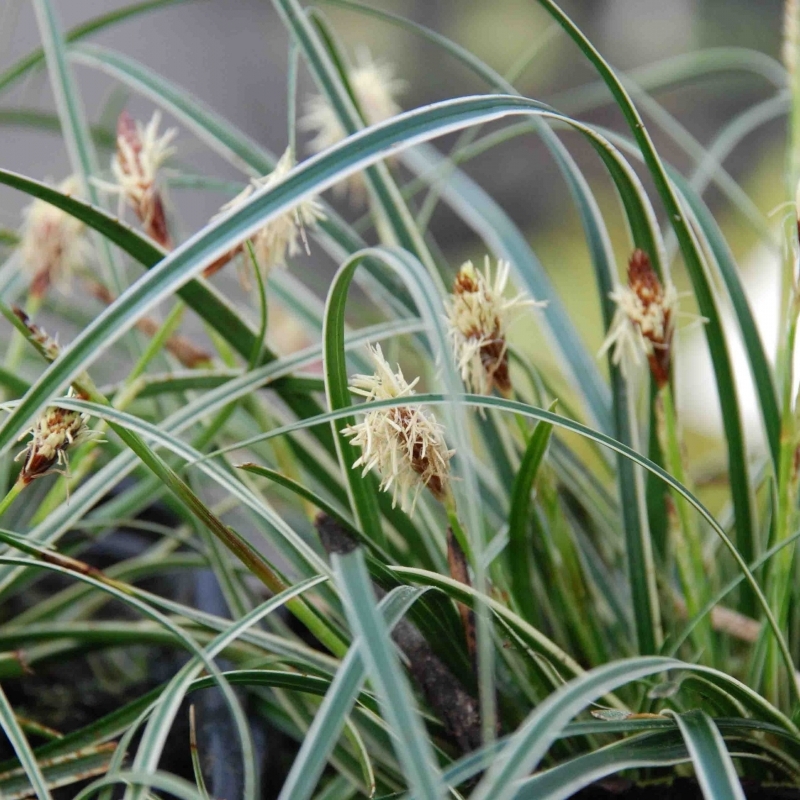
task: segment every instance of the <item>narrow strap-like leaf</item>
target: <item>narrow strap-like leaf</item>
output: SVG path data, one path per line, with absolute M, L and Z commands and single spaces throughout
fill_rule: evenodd
M 706 800 L 745 800 L 745 796 L 724 741 L 713 721 L 705 712 L 699 709 L 695 709 L 682 714 L 677 714 L 675 717 L 694 765 L 696 775 Z

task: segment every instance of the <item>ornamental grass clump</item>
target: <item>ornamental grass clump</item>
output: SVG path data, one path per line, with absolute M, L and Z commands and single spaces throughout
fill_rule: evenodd
M 539 0 L 510 22 L 506 5 L 460 4 L 457 42 L 444 26 L 352 0 L 276 0 L 262 7 L 269 48 L 248 47 L 261 28 L 239 33 L 240 15 L 212 16 L 226 55 L 190 47 L 211 11 L 202 3 L 139 2 L 63 29 L 54 0 L 35 0 L 17 10 L 38 26 L 42 48 L 0 67 L 0 136 L 12 123 L 46 135 L 57 186 L 13 163 L 0 163 L 5 209 L 0 248 L 0 798 L 184 798 L 560 800 L 619 774 L 624 797 L 682 786 L 711 800 L 800 785 L 799 442 L 796 359 L 799 302 L 796 188 L 800 181 L 799 2 L 785 2 L 782 59 L 737 45 L 681 54 L 624 74 L 609 65 L 635 61 L 589 41 L 581 26 L 613 12 L 576 5 L 574 20 L 553 0 Z M 134 58 L 133 38 L 101 35 L 137 18 L 140 26 L 168 24 L 174 49 L 192 70 L 203 57 L 232 105 L 246 103 L 250 134 L 217 112 L 215 95 L 198 96 Z M 621 36 L 649 44 L 656 25 L 643 4 L 631 4 Z M 12 88 L 37 74 L 50 85 L 33 110 Z M 672 11 L 701 41 L 719 20 L 699 27 L 688 3 Z M 773 268 L 775 307 L 749 287 Z M 253 281 L 237 286 L 230 261 Z M 488 61 L 465 46 L 477 36 Z M 795 205 L 782 222 L 771 210 Z M 773 333 L 761 336 L 764 308 Z

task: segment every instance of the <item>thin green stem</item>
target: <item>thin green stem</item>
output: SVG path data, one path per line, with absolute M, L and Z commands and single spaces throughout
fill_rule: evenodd
M 466 557 L 468 562 L 474 565 L 473 549 L 468 536 L 459 519 L 454 496 L 451 493 L 445 501 L 445 506 L 449 523 L 455 537 L 463 551 Z
M 183 302 L 178 301 L 172 308 L 160 328 L 149 342 L 126 379 L 125 384 L 129 385 L 145 372 L 148 365 L 164 347 L 167 341 L 179 326 L 185 309 Z
M 669 507 L 671 537 L 689 617 L 697 615 L 707 602 L 709 593 L 700 535 L 696 520 L 686 500 L 673 491 L 672 503 Z M 665 468 L 683 485 L 691 489 L 685 469 L 676 413 L 670 386 L 666 384 L 659 391 L 656 402 L 656 423 L 658 427 L 658 435 L 665 461 Z M 701 628 L 695 630 L 693 639 L 698 648 L 708 649 L 713 640 L 710 624 L 707 620 Z
M 798 444 L 797 430 L 792 393 L 794 381 L 794 348 L 800 311 L 800 298 L 796 285 L 791 284 L 787 316 L 787 333 L 783 345 L 781 401 L 782 405 L 779 469 L 777 479 L 777 506 L 773 534 L 773 544 L 779 544 L 787 540 L 795 528 L 798 519 L 797 504 L 797 469 L 795 461 Z M 771 562 L 767 587 L 767 595 L 779 625 L 785 626 L 788 620 L 790 599 L 793 591 L 791 576 L 796 547 L 790 546 L 782 549 Z M 775 703 L 783 692 L 779 669 L 779 656 L 774 641 L 770 639 L 765 655 L 764 676 L 766 696 Z M 787 678 L 793 683 L 792 675 Z
M 17 480 L 5 496 L 0 503 L 0 518 L 6 512 L 16 498 L 27 485 L 24 481 Z
M 255 277 L 257 283 L 260 315 L 260 324 L 258 333 L 253 343 L 253 349 L 249 361 L 249 369 L 252 370 L 256 368 L 260 362 L 263 354 L 268 322 L 267 299 L 265 280 L 264 276 L 259 268 L 258 261 L 251 241 L 249 240 L 245 243 L 254 269 Z

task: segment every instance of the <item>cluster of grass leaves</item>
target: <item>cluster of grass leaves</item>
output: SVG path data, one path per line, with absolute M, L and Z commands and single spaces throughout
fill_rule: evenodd
M 766 781 L 800 780 L 797 682 L 800 634 L 795 606 L 796 448 L 791 366 L 795 321 L 788 311 L 778 367 L 768 362 L 729 247 L 701 195 L 712 180 L 765 236 L 775 235 L 720 162 L 743 135 L 793 106 L 783 67 L 760 54 L 721 50 L 664 63 L 643 76 L 620 78 L 554 1 L 538 0 L 601 78 L 570 100 L 574 107 L 613 101 L 629 126 L 624 136 L 517 93 L 512 82 L 450 40 L 407 19 L 349 0 L 325 1 L 423 37 L 485 81 L 486 93 L 439 102 L 367 128 L 348 83 L 347 60 L 323 12 L 291 0 L 273 0 L 290 40 L 289 107 L 293 110 L 297 67 L 305 67 L 349 134 L 339 145 L 301 163 L 273 190 L 256 192 L 230 215 L 211 223 L 168 253 L 104 209 L 92 178 L 99 175 L 97 148 L 112 144 L 114 135 L 86 123 L 73 65 L 104 71 L 131 92 L 142 94 L 249 178 L 270 172 L 276 157 L 180 88 L 124 55 L 86 42 L 92 33 L 169 2 L 142 2 L 63 33 L 49 0 L 34 0 L 43 46 L 0 75 L 0 92 L 45 66 L 56 98 L 57 119 L 11 107 L 0 112 L 0 121 L 60 129 L 86 201 L 68 197 L 33 179 L 0 168 L 0 182 L 66 210 L 94 230 L 99 268 L 118 299 L 91 319 L 52 305 L 82 330 L 49 365 L 19 332 L 9 344 L 0 380 L 8 402 L 0 431 L 0 478 L 9 491 L 15 482 L 14 448 L 31 421 L 52 402 L 102 421 L 109 442 L 85 444 L 72 456 L 69 500 L 61 478 L 28 486 L 0 518 L 1 678 L 25 682 L 27 669 L 84 657 L 87 649 L 162 645 L 186 652 L 186 661 L 167 682 L 65 736 L 44 736 L 0 691 L 0 724 L 17 757 L 0 767 L 1 796 L 50 798 L 52 788 L 97 776 L 77 797 L 111 797 L 111 787 L 125 785 L 126 796 L 208 797 L 200 769 L 205 741 L 198 737 L 195 783 L 161 769 L 162 754 L 185 697 L 214 685 L 221 691 L 240 758 L 226 765 L 247 799 L 260 797 L 258 748 L 251 731 L 252 714 L 298 743 L 280 798 L 377 796 L 559 799 L 608 774 L 691 764 L 707 797 L 743 797 L 739 775 Z M 607 328 L 615 311 L 608 295 L 620 278 L 604 215 L 568 148 L 569 130 L 592 145 L 618 194 L 631 241 L 665 277 L 675 248 L 691 282 L 713 363 L 727 446 L 727 509 L 715 516 L 691 488 L 676 428 L 662 445 L 655 434 L 659 393 L 644 385 L 641 398 L 612 363 L 608 381 L 586 347 L 523 233 L 458 165 L 514 136 L 538 136 L 555 160 L 578 210 Z M 358 410 L 347 387 L 349 374 L 364 370 L 365 342 L 401 342 L 429 389 L 414 401 L 435 408 L 456 451 L 454 488 L 473 580 L 471 587 L 448 576 L 445 512 L 424 496 L 412 516 L 395 508 L 372 475 L 361 476 L 341 430 Z M 441 303 L 453 274 L 425 224 L 436 203 L 444 203 L 474 231 L 494 257 L 510 260 L 515 285 L 550 305 L 537 319 L 552 343 L 560 374 L 548 375 L 514 349 L 515 400 L 466 394 L 450 354 Z M 308 234 L 339 266 L 322 304 L 290 272 L 271 275 L 266 290 L 306 327 L 310 345 L 288 356 L 265 345 L 266 302 L 244 312 L 202 275 L 204 268 L 294 205 L 363 170 L 375 231 L 365 237 L 327 205 L 325 221 Z M 723 129 L 716 144 L 704 150 L 647 92 L 727 68 L 752 70 L 770 79 L 776 94 Z M 442 726 L 441 706 L 409 679 L 389 633 L 405 616 L 479 707 L 482 746 L 461 753 Z M 139 319 L 166 302 L 173 322 L 185 311 L 200 320 L 217 352 L 207 369 L 179 369 L 164 350 L 169 325 L 148 344 L 132 330 Z M 745 347 L 768 446 L 762 464 L 748 454 L 723 316 L 730 308 Z M 151 543 L 101 572 L 84 567 L 81 550 L 126 526 L 135 528 L 156 500 L 179 519 L 174 529 L 151 524 Z M 143 578 L 211 568 L 222 590 L 227 614 L 215 614 L 141 587 Z M 641 113 L 668 133 L 697 163 L 688 179 L 659 158 Z M 351 533 L 360 548 L 328 559 L 312 525 L 320 510 Z M 130 370 L 111 384 L 67 399 L 64 391 L 110 354 Z M 351 331 L 344 321 L 353 282 L 384 316 L 378 325 Z M 28 291 L 14 251 L 0 269 L 3 314 Z M 739 641 L 712 621 L 719 607 L 761 626 L 754 641 Z M 475 611 L 478 653 L 471 659 L 458 618 L 460 603 Z M 50 596 L 28 603 L 44 576 L 66 578 Z M 446 158 L 429 142 L 459 130 L 465 133 Z M 112 599 L 140 618 L 98 616 Z M 554 412 L 552 384 L 573 387 Z M 417 177 L 403 185 L 391 154 Z M 219 185 L 211 179 L 183 175 L 198 190 Z M 481 136 L 480 126 L 497 120 L 505 126 Z M 674 422 L 669 393 L 660 396 Z

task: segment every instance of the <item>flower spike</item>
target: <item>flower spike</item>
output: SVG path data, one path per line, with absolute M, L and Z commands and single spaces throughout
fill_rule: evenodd
M 471 261 L 464 262 L 454 281 L 452 294 L 445 301 L 447 323 L 456 362 L 464 382 L 473 393 L 487 395 L 495 388 L 505 397 L 511 392 L 506 335 L 508 324 L 512 315 L 524 305 L 544 307 L 546 302 L 527 299 L 523 293 L 510 298 L 504 297 L 510 266 L 508 262 L 500 260 L 493 279 L 488 255 L 483 273 L 475 269 Z
M 367 125 L 374 125 L 399 114 L 402 110 L 395 98 L 405 90 L 406 82 L 396 77 L 394 67 L 390 64 L 373 60 L 366 48 L 356 52 L 356 65 L 348 71 L 348 81 Z M 347 133 L 327 99 L 318 95 L 307 100 L 305 113 L 300 120 L 300 127 L 315 134 L 309 143 L 309 149 L 314 153 L 318 153 L 334 145 L 346 137 Z M 364 180 L 360 174 L 354 174 L 336 189 L 349 191 L 354 202 L 362 202 L 365 192 Z
M 447 449 L 443 428 L 432 415 L 425 412 L 418 406 L 404 405 L 367 412 L 363 421 L 342 430 L 353 444 L 361 447 L 362 453 L 352 467 L 363 467 L 363 475 L 376 467 L 381 476 L 380 488 L 385 491 L 393 489 L 393 505 L 397 504 L 398 498 L 403 509 L 413 512 L 421 487 L 427 487 L 437 500 L 444 501 L 448 496 L 450 475 L 449 462 L 455 451 Z M 354 376 L 349 390 L 371 401 L 413 396 L 418 378 L 408 384 L 399 367 L 395 374 L 381 352 L 380 345 L 368 348 L 375 368 L 375 374 Z
M 318 221 L 325 219 L 325 215 L 320 204 L 314 197 L 303 201 L 297 206 L 273 220 L 257 231 L 250 241 L 254 250 L 258 267 L 265 278 L 274 267 L 285 266 L 287 258 L 296 255 L 300 252 L 300 240 L 308 253 L 308 246 L 305 230 L 316 226 Z M 271 173 L 261 178 L 253 179 L 243 191 L 223 206 L 215 219 L 238 207 L 248 199 L 254 192 L 264 188 L 270 189 L 283 181 L 295 164 L 291 151 L 287 149 Z M 211 266 L 218 268 L 244 250 L 241 245 Z M 215 269 L 205 274 L 212 274 Z
M 628 271 L 628 285 L 619 287 L 608 295 L 618 305 L 600 354 L 604 353 L 613 347 L 612 362 L 620 367 L 626 377 L 631 377 L 633 368 L 640 362 L 642 355 L 646 356 L 656 384 L 660 388 L 668 383 L 670 375 L 673 337 L 678 300 L 678 293 L 671 281 L 667 280 L 662 284 L 651 265 L 649 257 L 644 251 L 636 249 L 631 256 Z
M 15 460 L 25 460 L 20 475 L 20 480 L 26 484 L 57 470 L 58 465 L 68 469 L 68 449 L 87 441 L 99 441 L 101 432 L 90 430 L 88 426 L 89 415 L 55 406 L 46 409 L 38 418 L 32 428 L 21 435 L 20 440 L 29 434 L 33 436 L 25 448 L 17 455 Z M 71 388 L 68 397 L 75 397 Z
M 159 135 L 160 113 L 155 111 L 150 121 L 145 127 L 123 110 L 118 119 L 117 128 L 117 150 L 112 160 L 111 168 L 117 185 L 101 184 L 103 188 L 116 192 L 134 211 L 147 234 L 159 244 L 167 249 L 172 249 L 172 241 L 168 230 L 162 195 L 158 185 L 158 173 L 163 164 L 176 150 L 170 146 L 178 131 L 172 128 Z
M 31 276 L 30 292 L 33 297 L 42 297 L 51 285 L 68 287 L 73 273 L 84 268 L 91 255 L 91 248 L 86 238 L 85 224 L 61 209 L 37 198 L 23 211 L 24 221 L 21 233 L 20 253 L 23 261 Z M 69 195 L 77 194 L 78 185 L 75 177 L 69 177 L 56 187 L 61 193 Z

